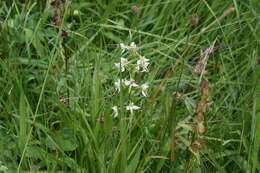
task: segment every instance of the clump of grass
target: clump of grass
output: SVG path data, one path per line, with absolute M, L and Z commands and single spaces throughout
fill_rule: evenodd
M 160 0 L 134 3 L 115 0 L 108 2 L 101 0 L 95 2 L 54 0 L 34 2 L 29 0 L 15 1 L 0 1 L 0 136 L 0 172 L 125 172 L 129 173 L 143 172 L 260 172 L 259 155 L 259 114 L 258 88 L 259 82 L 259 36 L 258 15 L 259 3 L 255 1 L 227 1 L 223 2 L 202 0 L 164 1 Z

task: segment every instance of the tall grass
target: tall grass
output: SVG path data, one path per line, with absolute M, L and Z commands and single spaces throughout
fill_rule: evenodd
M 128 173 L 143 172 L 259 172 L 260 122 L 259 107 L 259 44 L 260 36 L 259 19 L 260 7 L 257 0 L 248 1 L 230 0 L 223 1 L 193 0 L 151 0 L 134 2 L 118 0 L 107 1 L 103 0 L 92 1 L 74 0 L 70 1 L 52 0 L 48 1 L 14 0 L 12 1 L 0 1 L 0 153 L 0 172 L 74 172 L 107 173 L 124 172 Z M 149 73 L 139 73 L 130 70 L 122 73 L 115 66 L 123 55 L 119 43 L 129 44 L 134 41 L 138 48 L 138 53 L 149 59 Z M 142 97 L 139 91 L 122 86 L 119 93 L 115 88 L 114 83 L 118 78 L 122 81 L 132 76 L 138 84 L 149 82 L 148 97 Z M 201 81 L 207 83 L 211 95 L 205 99 L 201 90 Z M 131 113 L 125 107 L 132 101 L 141 108 Z M 138 57 L 129 55 L 128 59 L 133 67 Z M 112 107 L 118 105 L 119 116 L 115 118 Z M 207 58 L 204 53 L 210 46 L 214 46 Z M 199 115 L 202 111 L 203 121 Z M 198 103 L 203 105 L 199 110 Z M 195 68 L 199 68 L 197 75 Z

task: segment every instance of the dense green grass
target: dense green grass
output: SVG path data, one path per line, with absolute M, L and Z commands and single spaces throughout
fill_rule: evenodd
M 67 1 L 59 6 L 49 2 L 32 0 L 0 0 L 0 172 L 55 172 L 124 173 L 145 172 L 149 173 L 186 172 L 246 172 L 251 173 L 260 172 L 260 77 L 260 66 L 258 62 L 260 55 L 260 3 L 256 0 L 142 0 L 134 2 L 123 0 L 75 0 Z M 139 74 L 130 69 L 130 72 L 119 73 L 114 64 L 119 62 L 121 56 L 120 42 L 128 45 L 134 41 L 139 48 L 138 52 L 150 60 L 149 73 Z M 207 101 L 208 109 L 205 115 L 206 132 L 199 134 L 192 129 L 192 125 L 196 120 L 197 109 L 196 104 L 201 99 L 200 84 L 202 80 L 208 83 L 211 94 Z M 139 83 L 148 82 L 149 86 L 147 99 L 122 87 L 119 94 L 115 89 L 114 82 L 130 75 Z M 200 58 L 201 52 L 213 45 L 216 49 L 209 55 L 204 74 L 198 76 L 194 75 L 194 69 Z M 132 114 L 125 109 L 126 104 L 133 101 L 141 108 Z M 120 108 L 118 117 L 114 119 L 112 109 L 115 104 Z M 191 22 L 192 16 L 199 17 L 199 22 Z M 54 21 L 53 16 L 60 16 L 60 21 Z M 129 60 L 136 61 L 135 56 L 130 55 Z M 193 147 L 195 141 L 203 147 Z M 181 97 L 176 97 L 176 91 Z

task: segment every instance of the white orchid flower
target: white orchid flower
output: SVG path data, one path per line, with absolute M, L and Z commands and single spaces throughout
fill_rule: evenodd
M 136 46 L 135 42 L 131 42 L 131 45 L 130 43 L 129 49 L 133 50 L 137 50 L 137 46 Z
M 114 118 L 118 117 L 118 107 L 117 106 L 113 106 L 112 108 L 113 112 L 113 116 Z
M 131 114 L 133 114 L 133 111 L 141 109 L 140 108 L 140 107 L 133 104 L 135 103 L 131 102 L 127 107 L 126 105 L 126 110 L 130 111 Z
M 120 71 L 120 65 L 121 67 L 121 72 L 124 72 L 125 70 L 125 65 L 126 67 L 128 63 L 129 63 L 127 59 L 122 57 L 121 56 L 120 61 L 119 63 L 115 63 L 116 68 Z
M 147 90 L 149 87 L 150 86 L 146 83 L 145 83 L 140 86 L 141 90 L 141 94 L 145 97 L 147 97 Z
M 121 80 L 119 79 L 118 78 L 116 82 L 114 82 L 114 83 L 116 91 L 120 92 L 121 86 Z
M 131 51 L 129 50 L 133 51 L 137 51 L 138 47 L 136 46 L 135 42 L 131 42 L 129 46 L 124 44 L 125 43 L 121 43 L 119 44 L 121 49 L 122 49 L 122 53 L 124 53 L 126 51 Z
M 123 43 L 120 43 L 120 48 L 122 49 L 122 53 L 123 53 L 128 50 L 128 46 Z
M 131 80 L 124 80 L 124 82 L 125 86 L 129 87 L 131 89 L 133 87 L 138 87 L 138 83 L 137 85 L 134 79 L 129 79 Z
M 149 63 L 149 59 L 148 59 L 144 56 L 139 56 L 139 60 L 137 60 L 136 69 L 137 71 L 144 72 L 148 72 L 149 71 L 148 68 Z

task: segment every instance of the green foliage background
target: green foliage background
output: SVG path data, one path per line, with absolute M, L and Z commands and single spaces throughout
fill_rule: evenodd
M 53 8 L 48 1 L 38 0 L 0 0 L 0 7 L 0 162 L 0 172 L 78 172 L 103 173 L 164 172 L 260 172 L 259 160 L 260 122 L 259 79 L 260 67 L 258 61 L 260 54 L 260 3 L 256 0 L 222 0 L 218 1 L 204 0 L 143 0 L 137 1 L 115 0 L 73 0 L 64 2 L 64 13 L 61 26 L 53 26 Z M 113 82 L 119 77 L 113 64 L 120 59 L 119 43 L 128 44 L 133 41 L 138 45 L 143 55 L 149 58 L 151 62 L 148 79 L 151 87 L 149 92 L 151 96 L 160 91 L 153 99 L 149 98 L 143 105 L 143 109 L 134 115 L 134 124 L 129 126 L 126 113 L 117 119 L 113 119 L 111 107 L 116 103 L 123 102 L 114 92 Z M 208 81 L 212 92 L 209 110 L 206 115 L 207 123 L 207 131 L 201 138 L 206 145 L 203 149 L 193 154 L 188 150 L 191 140 L 191 130 L 184 124 L 194 118 L 194 105 L 199 96 L 199 79 L 193 76 L 192 71 L 200 56 L 200 52 L 211 45 L 215 40 L 219 47 L 209 58 L 204 79 Z M 176 128 L 175 160 L 170 159 L 172 132 Z M 191 16 L 196 13 L 199 17 L 198 26 L 192 26 L 190 22 Z M 181 101 L 177 105 L 172 93 L 176 91 L 183 93 Z M 235 9 L 233 13 L 223 18 L 219 18 L 232 4 Z M 61 37 L 63 31 L 68 32 L 68 37 Z M 134 5 L 138 6 L 137 13 L 132 10 Z M 78 10 L 80 14 L 74 14 L 74 10 Z M 161 88 L 159 87 L 162 82 L 166 84 Z M 1 166 L 6 166 L 8 170 L 4 170 Z

